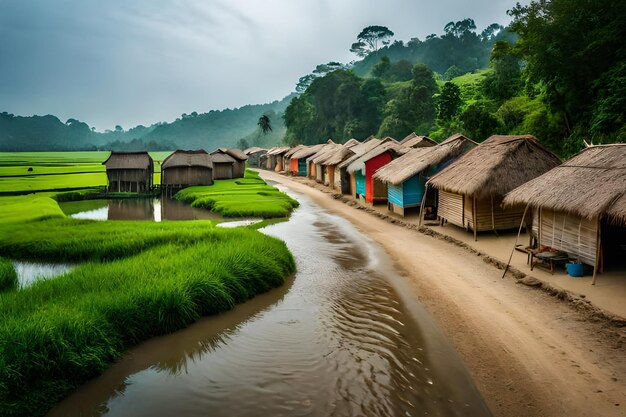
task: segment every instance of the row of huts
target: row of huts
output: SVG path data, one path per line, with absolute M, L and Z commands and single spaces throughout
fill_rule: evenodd
M 352 139 L 341 145 L 330 140 L 323 144 L 310 146 L 278 147 L 260 151 L 255 166 L 297 176 L 307 176 L 343 194 L 348 194 L 363 202 L 372 204 L 385 203 L 389 210 L 403 216 L 413 211 L 420 214 L 420 220 L 432 218 L 461 227 L 473 233 L 476 240 L 478 232 L 517 229 L 523 224 L 534 237 L 539 248 L 564 251 L 571 257 L 594 267 L 594 275 L 608 260 L 625 258 L 626 245 L 626 144 L 607 145 L 588 147 L 564 163 L 531 135 L 493 136 L 479 144 L 458 133 L 440 143 L 423 136 L 412 134 L 400 141 L 389 137 L 381 139 L 371 137 L 362 142 Z
M 165 190 L 182 188 L 195 185 L 211 185 L 215 179 L 223 179 L 242 178 L 245 173 L 245 165 L 248 157 L 242 150 L 230 148 L 219 148 L 210 153 L 204 150 L 177 150 L 165 158 L 161 163 L 161 188 Z M 133 192 L 144 193 L 149 192 L 153 189 L 154 162 L 148 152 L 112 152 L 108 159 L 102 163 L 106 168 L 109 192 Z

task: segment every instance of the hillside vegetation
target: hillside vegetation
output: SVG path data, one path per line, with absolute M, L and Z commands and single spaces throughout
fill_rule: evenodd
M 301 78 L 302 95 L 293 99 L 285 112 L 286 142 L 311 144 L 324 142 L 329 138 L 342 143 L 353 137 L 362 140 L 371 135 L 401 139 L 412 132 L 441 140 L 458 131 L 479 142 L 494 134 L 532 134 L 560 156 L 566 157 L 582 149 L 584 141 L 596 143 L 624 142 L 626 138 L 625 118 L 626 98 L 626 48 L 623 40 L 625 35 L 626 3 L 607 0 L 591 1 L 551 0 L 516 6 L 509 13 L 513 20 L 507 29 L 492 24 L 479 34 L 471 19 L 449 23 L 441 36 L 429 35 L 424 42 L 414 38 L 406 44 L 389 40 L 393 32 L 383 27 L 366 27 L 351 50 L 359 55 L 367 45 L 367 30 L 376 28 L 386 46 L 369 52 L 350 69 L 337 63 L 326 64 L 332 71 L 321 73 L 319 65 L 309 78 Z
M 204 113 L 183 114 L 173 122 L 162 122 L 147 127 L 141 125 L 125 130 L 120 126 L 104 132 L 95 132 L 87 123 L 74 119 L 69 119 L 64 123 L 53 115 L 23 117 L 4 112 L 0 113 L 0 151 L 62 151 L 79 150 L 164 151 L 178 148 L 189 149 L 203 148 L 211 150 L 221 146 L 234 147 L 240 139 L 245 138 L 253 146 L 268 146 L 276 144 L 285 132 L 281 116 L 293 96 L 287 96 L 281 100 L 259 105 L 247 105 L 236 109 L 214 110 Z M 264 114 L 268 115 L 272 121 L 273 133 L 263 136 L 257 126 L 258 118 Z

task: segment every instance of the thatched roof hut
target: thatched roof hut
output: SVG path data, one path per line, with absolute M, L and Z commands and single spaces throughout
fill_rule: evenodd
M 235 148 L 218 148 L 210 153 L 213 161 L 213 173 L 214 179 L 224 179 L 243 178 L 245 174 L 245 163 L 248 157 L 243 151 Z
M 364 153 L 347 166 L 347 172 L 355 175 L 356 189 L 356 193 L 365 197 L 366 201 L 371 203 L 387 201 L 387 185 L 379 180 L 374 179 L 373 175 L 379 169 L 390 162 L 405 150 L 396 140 L 383 140 L 379 145 Z
M 272 148 L 267 152 L 266 169 L 273 170 L 277 172 L 280 172 L 284 170 L 284 155 L 294 149 L 286 145 L 285 147 L 276 147 Z
M 593 146 L 586 148 L 564 163 L 516 188 L 506 195 L 504 201 L 505 205 L 527 204 L 536 208 L 541 207 L 556 211 L 568 213 L 591 220 L 604 215 L 610 222 L 626 225 L 626 144 L 607 145 Z
M 567 252 L 570 256 L 594 266 L 594 282 L 598 264 L 605 264 L 600 259 L 603 255 L 619 252 L 619 247 L 626 244 L 626 237 L 619 241 L 612 240 L 611 235 L 626 235 L 626 144 L 615 144 L 588 147 L 564 163 L 516 188 L 506 195 L 503 204 L 508 207 L 518 205 L 528 205 L 535 209 L 534 230 L 541 246 L 546 246 Z M 616 254 L 617 259 L 623 259 L 626 253 Z M 600 231 L 604 232 L 603 238 Z
M 450 163 L 477 145 L 476 143 L 462 135 L 457 134 L 452 136 L 437 146 L 420 147 L 411 149 L 405 154 L 392 161 L 378 170 L 374 175 L 374 179 L 388 184 L 388 206 L 390 210 L 403 215 L 407 209 L 420 206 L 424 197 L 426 181 L 433 175 L 443 169 Z
M 400 143 L 403 147 L 408 148 L 416 148 L 436 146 L 437 142 L 433 140 L 426 136 L 419 136 L 414 133 L 403 139 Z
M 161 184 L 166 188 L 179 188 L 194 185 L 211 185 L 213 182 L 213 169 L 211 156 L 205 150 L 177 150 L 168 156 L 161 165 Z
M 102 163 L 106 168 L 108 184 L 108 190 L 118 192 L 149 192 L 153 184 L 153 175 L 154 167 L 153 160 L 147 152 L 112 152 L 108 158 Z
M 529 135 L 515 136 L 494 135 L 478 146 L 465 154 L 445 169 L 435 175 L 428 181 L 427 186 L 438 190 L 438 215 L 445 221 L 473 230 L 475 235 L 477 231 L 511 229 L 519 226 L 523 213 L 523 208 L 502 209 L 501 202 L 505 194 L 520 185 L 546 172 L 560 164 L 559 158 L 542 146 L 534 137 Z
M 528 135 L 494 135 L 456 161 L 447 168 L 430 179 L 429 184 L 435 188 L 459 194 L 472 195 L 479 199 L 495 195 L 503 196 L 516 187 L 538 176 L 560 164 L 559 158 L 540 144 L 534 136 Z
M 321 150 L 328 144 L 333 143 L 330 139 L 324 144 L 319 144 L 307 146 L 303 146 L 296 151 L 290 155 L 290 163 L 289 170 L 292 175 L 303 176 L 307 176 L 307 158 L 315 154 Z
M 252 147 L 245 150 L 244 149 L 244 153 L 248 156 L 248 163 L 250 167 L 261 167 L 262 157 L 266 155 L 268 150 L 264 148 L 256 147 Z
M 254 146 L 256 147 L 250 147 L 246 149 L 243 151 L 245 155 L 249 156 L 249 155 L 262 152 L 262 153 L 266 153 L 268 150 L 264 148 L 258 147 Z
M 458 156 L 477 145 L 477 143 L 458 133 L 436 146 L 423 147 L 411 149 L 405 154 L 399 157 L 388 164 L 381 168 L 374 174 L 374 178 L 390 184 L 398 185 L 417 174 L 444 161 Z

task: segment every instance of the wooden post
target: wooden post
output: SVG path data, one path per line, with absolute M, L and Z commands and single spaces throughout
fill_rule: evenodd
M 428 183 L 427 183 L 420 207 L 420 211 L 419 226 L 420 228 L 422 226 L 424 218 L 424 210 L 426 199 L 427 194 L 429 186 Z
M 597 240 L 596 244 L 597 244 L 593 275 L 591 284 L 594 285 L 596 284 L 597 274 L 599 266 L 600 261 L 601 247 L 601 215 L 598 216 L 597 227 Z
M 473 221 L 474 237 L 475 241 L 477 241 L 476 218 L 476 198 L 474 194 L 473 198 L 473 202 L 472 211 Z
M 495 224 L 494 207 L 494 198 L 492 194 L 491 199 L 491 211 L 492 225 L 492 229 L 495 233 Z M 522 217 L 522 221 L 523 223 L 523 219 Z

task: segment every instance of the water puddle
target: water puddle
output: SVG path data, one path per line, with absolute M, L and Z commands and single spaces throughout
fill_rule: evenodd
M 288 221 L 266 227 L 261 231 L 284 240 L 295 257 L 298 269 L 296 276 L 285 285 L 220 315 L 205 318 L 185 330 L 151 340 L 134 348 L 102 375 L 81 387 L 50 412 L 49 416 L 301 416 L 424 415 L 447 416 L 486 416 L 490 414 L 457 355 L 425 311 L 403 286 L 405 281 L 397 275 L 384 251 L 357 231 L 350 223 L 325 211 L 304 196 L 283 189 L 302 203 Z
M 13 265 L 18 277 L 18 288 L 24 288 L 30 286 L 35 282 L 42 279 L 48 279 L 56 277 L 70 271 L 74 266 L 70 264 L 33 262 L 27 261 L 13 261 Z

